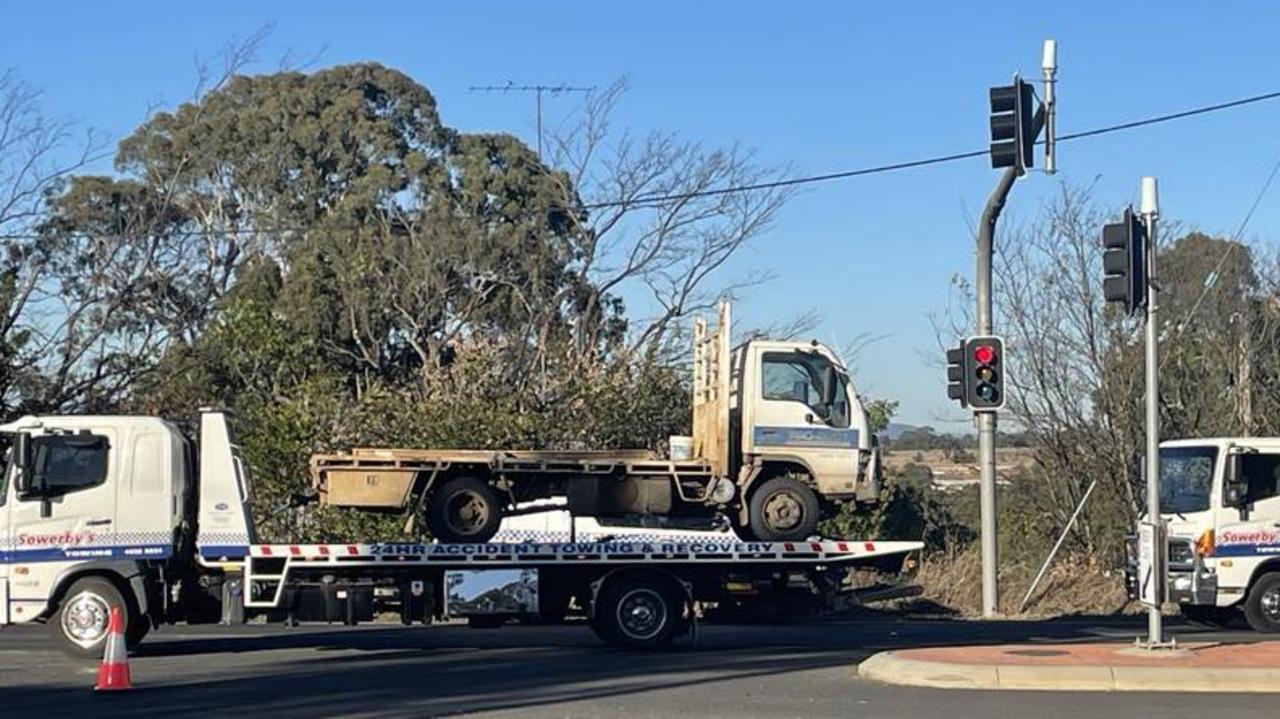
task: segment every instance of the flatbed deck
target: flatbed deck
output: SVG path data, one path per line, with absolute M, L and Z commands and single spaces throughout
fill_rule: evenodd
M 701 459 L 675 460 L 660 457 L 648 450 L 635 449 L 587 451 L 487 450 L 464 449 L 356 448 L 348 452 L 313 455 L 310 461 L 312 484 L 324 504 L 353 507 L 389 508 L 407 506 L 417 483 L 419 492 L 428 489 L 435 477 L 456 468 L 482 468 L 490 476 L 526 475 L 668 477 L 678 480 L 691 479 L 705 484 L 714 474 L 712 463 Z
M 548 567 L 618 565 L 706 566 L 752 564 L 811 566 L 869 560 L 921 550 L 923 543 L 911 541 L 875 541 L 829 540 L 797 542 L 745 542 L 710 538 L 706 540 L 648 540 L 625 538 L 609 542 L 451 544 L 447 543 L 299 544 L 250 545 L 244 575 L 246 586 L 261 585 L 266 591 L 259 595 L 246 597 L 246 607 L 267 608 L 278 606 L 284 585 L 298 572 L 396 568 L 411 571 L 415 568 L 462 569 L 543 568 Z

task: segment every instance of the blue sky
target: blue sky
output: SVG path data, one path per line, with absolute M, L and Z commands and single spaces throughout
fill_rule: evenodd
M 1041 41 L 1054 36 L 1060 46 L 1060 134 L 1280 89 L 1280 56 L 1275 51 L 1280 5 L 1269 3 L 1016 3 L 508 2 L 357 3 L 313 1 L 267 3 L 8 3 L 0 32 L 0 68 L 14 68 L 44 92 L 45 109 L 119 138 L 136 126 L 152 106 L 170 107 L 190 96 L 196 57 L 210 58 L 230 41 L 274 23 L 256 70 L 269 71 L 286 51 L 317 58 L 317 67 L 370 59 L 405 71 L 434 92 L 446 123 L 462 130 L 506 130 L 534 141 L 532 98 L 468 93 L 471 85 L 513 82 L 603 86 L 623 75 L 631 82 L 617 121 L 636 130 L 665 129 L 713 145 L 744 144 L 766 164 L 787 165 L 806 175 L 982 148 L 987 142 L 986 89 L 1018 72 L 1038 78 Z M 823 315 L 819 339 L 845 341 L 859 334 L 885 336 L 858 358 L 856 381 L 864 394 L 901 400 L 900 420 L 964 431 L 966 416 L 945 401 L 941 369 L 927 359 L 937 353 L 927 313 L 945 308 L 953 274 L 973 275 L 971 224 L 997 177 L 984 159 L 810 186 L 784 209 L 773 228 L 727 269 L 724 281 L 753 269 L 773 269 L 776 279 L 742 299 L 736 317 L 756 326 L 814 309 Z M 1163 216 L 1212 233 L 1234 233 L 1280 151 L 1280 101 L 1062 145 L 1058 176 L 1030 175 L 1015 187 L 1009 213 L 1030 217 L 1056 192 L 1059 183 L 1097 182 L 1096 195 L 1118 206 L 1135 200 L 1140 175 L 1160 177 Z M 1280 227 L 1280 188 L 1259 206 L 1245 238 L 1270 249 Z M 572 110 L 572 101 L 552 100 L 547 114 Z

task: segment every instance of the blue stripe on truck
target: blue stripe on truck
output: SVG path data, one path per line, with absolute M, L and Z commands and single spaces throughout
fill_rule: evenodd
M 855 429 L 840 429 L 817 427 L 789 427 L 755 426 L 753 433 L 754 444 L 758 446 L 840 448 L 858 448 L 859 431 Z
M 173 549 L 168 545 L 122 545 L 100 546 L 87 545 L 70 547 L 45 547 L 30 549 L 0 549 L 0 562 L 9 563 L 34 563 L 109 558 L 146 559 L 160 559 L 170 557 Z
M 200 545 L 199 550 L 200 555 L 207 559 L 230 558 L 242 558 L 247 556 L 249 552 L 247 545 Z

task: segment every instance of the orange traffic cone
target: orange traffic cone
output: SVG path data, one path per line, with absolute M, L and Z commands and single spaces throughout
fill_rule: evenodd
M 95 686 L 94 691 L 116 691 L 132 689 L 126 642 L 123 630 L 123 620 L 120 608 L 112 607 L 110 614 L 108 633 L 102 662 L 99 669 Z

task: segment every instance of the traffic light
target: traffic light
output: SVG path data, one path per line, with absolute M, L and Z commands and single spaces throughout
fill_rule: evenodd
M 1146 305 L 1147 297 L 1147 237 L 1146 228 L 1129 206 L 1125 211 L 1121 222 L 1104 225 L 1102 234 L 1104 279 L 1103 284 L 1104 299 L 1108 302 L 1123 303 L 1126 313 L 1131 316 Z
M 948 349 L 946 353 L 947 363 L 947 399 L 958 401 L 963 408 L 968 406 L 965 394 L 965 339 L 961 338 L 957 347 Z
M 1001 409 L 1005 403 L 1004 381 L 1005 367 L 1005 357 L 1003 349 L 1003 339 L 997 336 L 969 337 L 965 342 L 965 391 L 968 404 L 974 411 L 993 411 Z
M 989 92 L 991 113 L 990 122 L 991 138 L 990 153 L 992 168 L 1017 167 L 1024 169 L 1033 167 L 1035 136 L 1034 128 L 1035 106 L 1032 85 L 1015 76 L 1014 83 L 1008 86 L 991 87 Z

